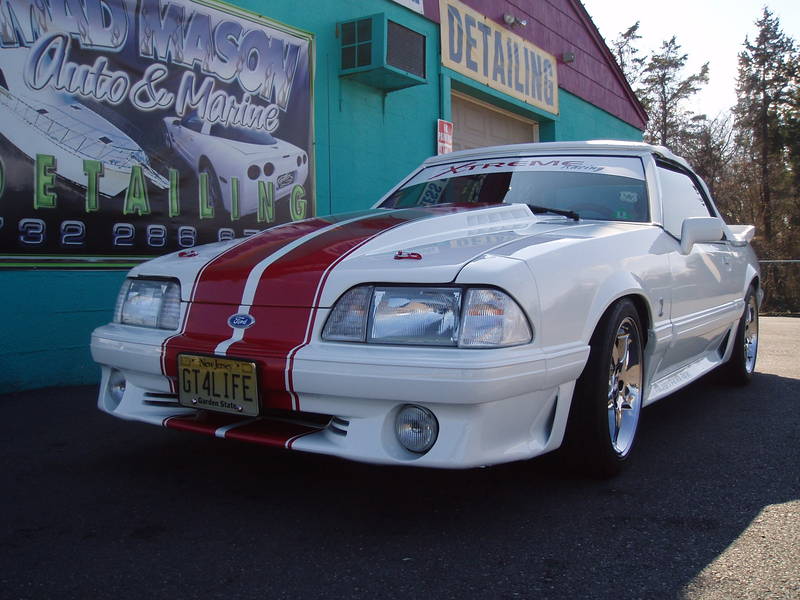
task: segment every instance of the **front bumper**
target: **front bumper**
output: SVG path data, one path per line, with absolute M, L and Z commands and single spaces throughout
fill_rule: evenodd
M 544 351 L 532 345 L 489 350 L 372 346 L 353 344 L 313 343 L 298 352 L 287 375 L 296 398 L 296 411 L 270 411 L 258 420 L 179 407 L 168 378 L 162 374 L 161 353 L 164 333 L 111 324 L 97 329 L 92 336 L 92 355 L 103 371 L 98 402 L 99 408 L 115 416 L 232 439 L 338 456 L 364 462 L 450 468 L 467 468 L 530 458 L 557 448 L 562 442 L 574 384 L 588 357 L 589 347 L 581 343 Z M 433 412 L 439 423 L 439 436 L 433 447 L 423 455 L 408 452 L 397 442 L 394 423 L 398 411 L 404 404 L 420 404 Z M 112 371 L 119 371 L 126 379 L 125 393 L 118 403 L 111 394 L 109 382 Z

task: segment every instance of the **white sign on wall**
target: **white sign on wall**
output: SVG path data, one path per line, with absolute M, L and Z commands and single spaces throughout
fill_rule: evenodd
M 453 133 L 454 123 L 440 119 L 437 121 L 437 155 L 447 154 L 453 152 Z
M 424 12 L 423 0 L 394 0 L 395 2 L 404 6 L 421 14 L 425 13 Z

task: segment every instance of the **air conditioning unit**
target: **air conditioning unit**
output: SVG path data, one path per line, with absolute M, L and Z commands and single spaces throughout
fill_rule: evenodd
M 352 79 L 386 91 L 392 91 L 427 83 L 426 74 L 426 36 L 388 19 L 382 13 L 362 18 L 338 23 L 337 27 L 340 43 L 340 76 Z

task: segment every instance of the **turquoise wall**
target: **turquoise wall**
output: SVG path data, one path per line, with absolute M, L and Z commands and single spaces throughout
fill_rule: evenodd
M 641 140 L 641 132 L 571 94 L 560 90 L 560 117 L 554 118 L 440 67 L 438 25 L 395 3 L 384 0 L 339 0 L 314 3 L 314 10 L 297 11 L 297 3 L 280 0 L 242 0 L 238 5 L 314 34 L 315 42 L 314 118 L 316 195 L 318 215 L 364 208 L 376 202 L 394 183 L 436 150 L 435 130 L 437 118 L 450 118 L 450 88 L 462 90 L 539 121 L 542 141 L 605 138 Z M 3 317 L 0 327 L 0 393 L 45 386 L 93 383 L 99 379 L 99 370 L 90 359 L 88 344 L 91 329 L 110 320 L 116 295 L 126 273 L 119 271 L 9 271 L 0 271 L 0 307 Z M 427 36 L 427 84 L 389 93 L 338 76 L 338 43 L 335 23 L 379 13 Z
M 89 352 L 89 337 L 92 329 L 110 320 L 118 291 L 126 273 L 117 271 L 0 271 L 0 341 L 0 393 L 53 385 L 75 385 L 95 382 L 99 377 L 99 368 L 92 362 Z
M 559 95 L 561 118 L 556 122 L 553 140 L 564 141 L 575 141 L 593 139 L 611 139 L 642 142 L 643 132 L 612 115 L 572 94 L 561 89 Z

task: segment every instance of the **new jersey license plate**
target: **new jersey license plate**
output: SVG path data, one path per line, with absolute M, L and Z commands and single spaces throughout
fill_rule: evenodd
M 247 416 L 257 416 L 259 412 L 259 396 L 256 364 L 250 361 L 235 359 L 182 354 L 178 356 L 179 403 L 184 406 Z

